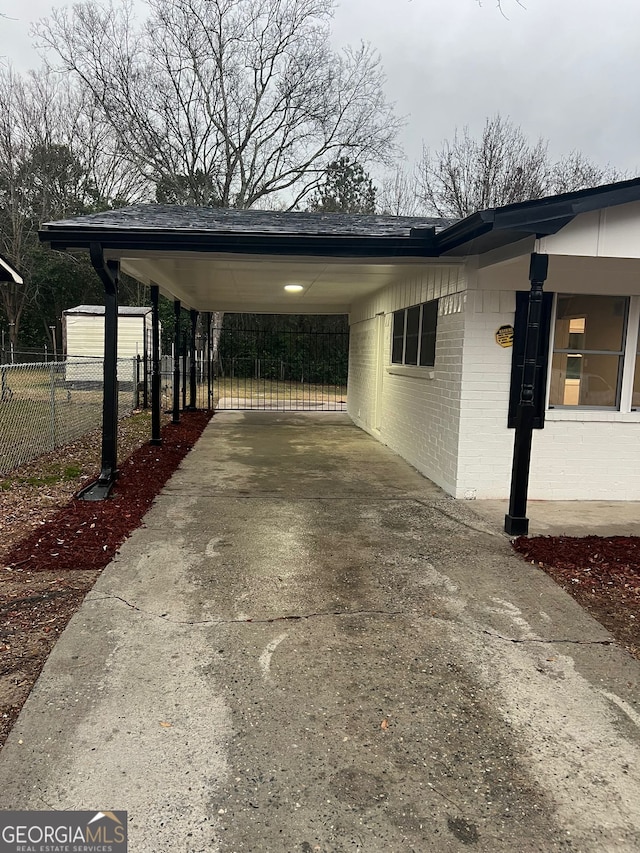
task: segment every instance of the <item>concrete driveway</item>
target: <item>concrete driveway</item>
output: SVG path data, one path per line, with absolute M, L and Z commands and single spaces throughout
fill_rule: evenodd
M 456 502 L 340 415 L 217 414 L 145 520 L 104 573 L 57 644 L 0 758 L 0 808 L 128 810 L 131 853 L 199 853 L 209 851 L 265 853 L 455 851 L 637 851 L 640 847 L 640 664 L 610 642 L 610 637 L 543 573 L 514 557 L 499 527 Z

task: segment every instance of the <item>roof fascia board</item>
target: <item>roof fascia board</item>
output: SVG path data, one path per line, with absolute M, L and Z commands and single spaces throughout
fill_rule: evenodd
M 491 209 L 476 213 L 440 232 L 436 237 L 436 241 L 439 253 L 443 254 L 452 249 L 465 243 L 470 242 L 487 233 L 493 229 L 494 215 L 495 211 Z
M 620 205 L 640 200 L 640 178 L 622 184 L 610 185 L 512 205 L 479 212 L 440 232 L 436 237 L 438 248 L 444 254 L 479 239 L 490 231 L 510 231 L 515 233 L 545 236 L 556 233 L 572 221 L 578 214 Z M 471 245 L 467 254 L 482 253 L 482 247 L 478 245 L 475 253 Z M 508 238 L 505 242 L 514 242 Z
M 178 251 L 192 251 L 238 254 L 246 254 L 337 257 L 437 257 L 438 253 L 433 235 L 424 236 L 419 239 L 408 237 L 326 236 L 255 234 L 244 235 L 224 233 L 218 234 L 160 230 L 156 231 L 105 229 L 87 229 L 59 228 L 53 227 L 42 229 L 39 233 L 40 239 L 50 244 L 53 250 L 87 249 L 92 242 L 99 242 L 105 251 L 147 250 L 156 251 L 162 247 Z

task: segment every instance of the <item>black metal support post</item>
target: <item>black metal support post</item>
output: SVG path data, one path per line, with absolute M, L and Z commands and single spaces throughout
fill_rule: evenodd
M 143 408 L 146 410 L 149 406 L 149 383 L 148 379 L 149 373 L 148 335 L 146 321 L 146 316 L 144 319 L 143 331 L 144 329 L 143 340 Z
M 173 410 L 172 423 L 179 423 L 180 417 L 180 332 L 181 304 L 179 300 L 174 300 L 175 326 L 174 353 L 173 388 Z
M 187 340 L 185 334 L 182 344 L 182 404 L 183 412 L 187 407 L 187 396 L 186 392 L 187 390 L 186 386 L 187 380 Z
M 529 520 L 526 515 L 532 439 L 535 410 L 535 376 L 540 340 L 540 328 L 542 312 L 543 287 L 548 271 L 548 255 L 544 254 L 532 253 L 529 274 L 530 285 L 525 346 L 525 355 L 521 389 L 516 421 L 509 510 L 505 517 L 505 532 L 512 536 L 527 535 L 529 526 Z
M 98 501 L 106 499 L 117 476 L 118 398 L 117 364 L 118 316 L 118 293 L 119 263 L 115 261 L 105 261 L 102 246 L 93 242 L 90 246 L 91 262 L 103 283 L 105 290 L 105 325 L 103 379 L 102 448 L 101 459 L 101 471 L 98 479 L 80 492 L 78 496 L 81 500 Z
M 188 409 L 195 410 L 197 406 L 196 400 L 197 384 L 197 376 L 196 371 L 197 367 L 196 360 L 196 330 L 199 311 L 191 309 L 190 314 L 191 327 L 190 346 L 190 352 L 189 356 L 190 360 L 189 395 L 189 404 Z
M 152 369 L 151 392 L 152 426 L 151 444 L 157 446 L 162 445 L 161 432 L 161 377 L 160 354 L 159 313 L 159 289 L 158 285 L 151 285 L 152 313 Z
M 208 311 L 206 315 L 207 331 L 206 343 L 207 361 L 207 394 L 208 410 L 212 411 L 212 369 L 211 336 L 212 313 Z

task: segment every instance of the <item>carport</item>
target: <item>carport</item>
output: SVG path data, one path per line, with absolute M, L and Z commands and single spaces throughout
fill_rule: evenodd
M 632 314 L 640 304 L 636 294 L 640 179 L 478 212 L 459 223 L 440 219 L 195 208 L 157 205 L 143 205 L 46 224 L 39 236 L 57 250 L 87 250 L 105 288 L 106 312 L 104 403 L 101 474 L 84 498 L 101 499 L 107 496 L 117 472 L 116 364 L 118 279 L 121 269 L 151 287 L 154 322 L 152 401 L 152 442 L 160 442 L 159 355 L 157 325 L 159 292 L 174 301 L 177 328 L 181 310 L 191 311 L 193 345 L 197 313 L 219 311 L 310 314 L 349 313 L 360 334 L 349 360 L 359 371 L 356 405 L 348 412 L 356 423 L 387 444 L 456 497 L 476 497 L 476 487 L 467 488 L 460 473 L 464 467 L 478 480 L 482 497 L 501 497 L 506 484 L 493 482 L 488 469 L 503 472 L 508 456 L 510 472 L 510 502 L 504 528 L 513 535 L 528 532 L 526 512 L 533 431 L 544 427 L 548 377 L 551 371 L 550 344 L 554 296 L 544 297 L 547 279 L 556 293 L 578 289 L 587 272 L 592 293 L 615 293 L 618 279 L 623 293 L 633 294 Z M 623 394 L 627 409 L 621 407 L 619 393 L 610 407 L 611 421 L 634 421 L 630 390 L 633 380 L 631 342 L 639 337 L 629 324 Z M 411 430 L 400 436 L 380 430 L 381 413 L 401 408 L 401 419 L 414 421 L 427 455 L 413 452 Z M 513 355 L 496 356 L 492 317 L 503 319 L 494 336 L 514 343 Z M 174 374 L 174 419 L 179 418 L 179 365 Z M 478 444 L 477 415 L 486 422 L 486 448 Z M 383 401 L 382 379 L 390 376 L 395 395 Z M 426 352 L 431 333 L 431 361 L 417 354 L 421 334 Z M 416 352 L 405 362 L 411 321 Z M 439 363 L 433 362 L 438 324 Z M 410 407 L 417 395 L 425 402 L 422 408 Z M 400 358 L 390 349 L 392 340 L 400 346 Z M 434 327 L 425 331 L 427 315 Z M 513 428 L 513 440 L 502 429 Z M 629 489 L 621 498 L 635 498 Z M 456 314 L 460 321 L 445 323 Z M 297 293 L 285 288 L 297 284 Z M 481 453 L 483 466 L 474 460 Z
M 288 314 L 347 314 L 353 303 L 412 275 L 419 276 L 437 255 L 436 234 L 451 222 L 436 218 L 345 215 L 195 208 L 164 205 L 142 205 L 46 224 L 39 237 L 57 250 L 88 250 L 95 270 L 104 284 L 106 311 L 105 326 L 104 405 L 101 472 L 98 481 L 87 489 L 83 498 L 97 501 L 107 496 L 117 472 L 117 436 L 116 375 L 118 278 L 121 271 L 150 286 L 153 311 L 152 443 L 160 444 L 160 392 L 158 314 L 159 293 L 174 301 L 176 346 L 179 340 L 179 323 L 182 310 L 190 311 L 193 348 L 198 313 L 221 312 Z M 174 360 L 173 418 L 179 420 L 179 359 Z M 195 376 L 191 376 L 191 406 L 195 405 Z

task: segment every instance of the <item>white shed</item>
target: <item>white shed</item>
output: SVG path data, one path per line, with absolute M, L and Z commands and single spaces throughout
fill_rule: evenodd
M 80 305 L 63 312 L 62 322 L 63 336 L 63 346 L 67 359 L 66 381 L 102 381 L 102 360 L 104 353 L 104 340 L 105 310 L 104 306 L 94 305 Z M 138 355 L 143 359 L 151 355 L 151 319 L 152 309 L 148 307 L 120 306 L 118 310 L 118 372 L 120 381 L 131 382 L 134 375 L 134 361 Z

